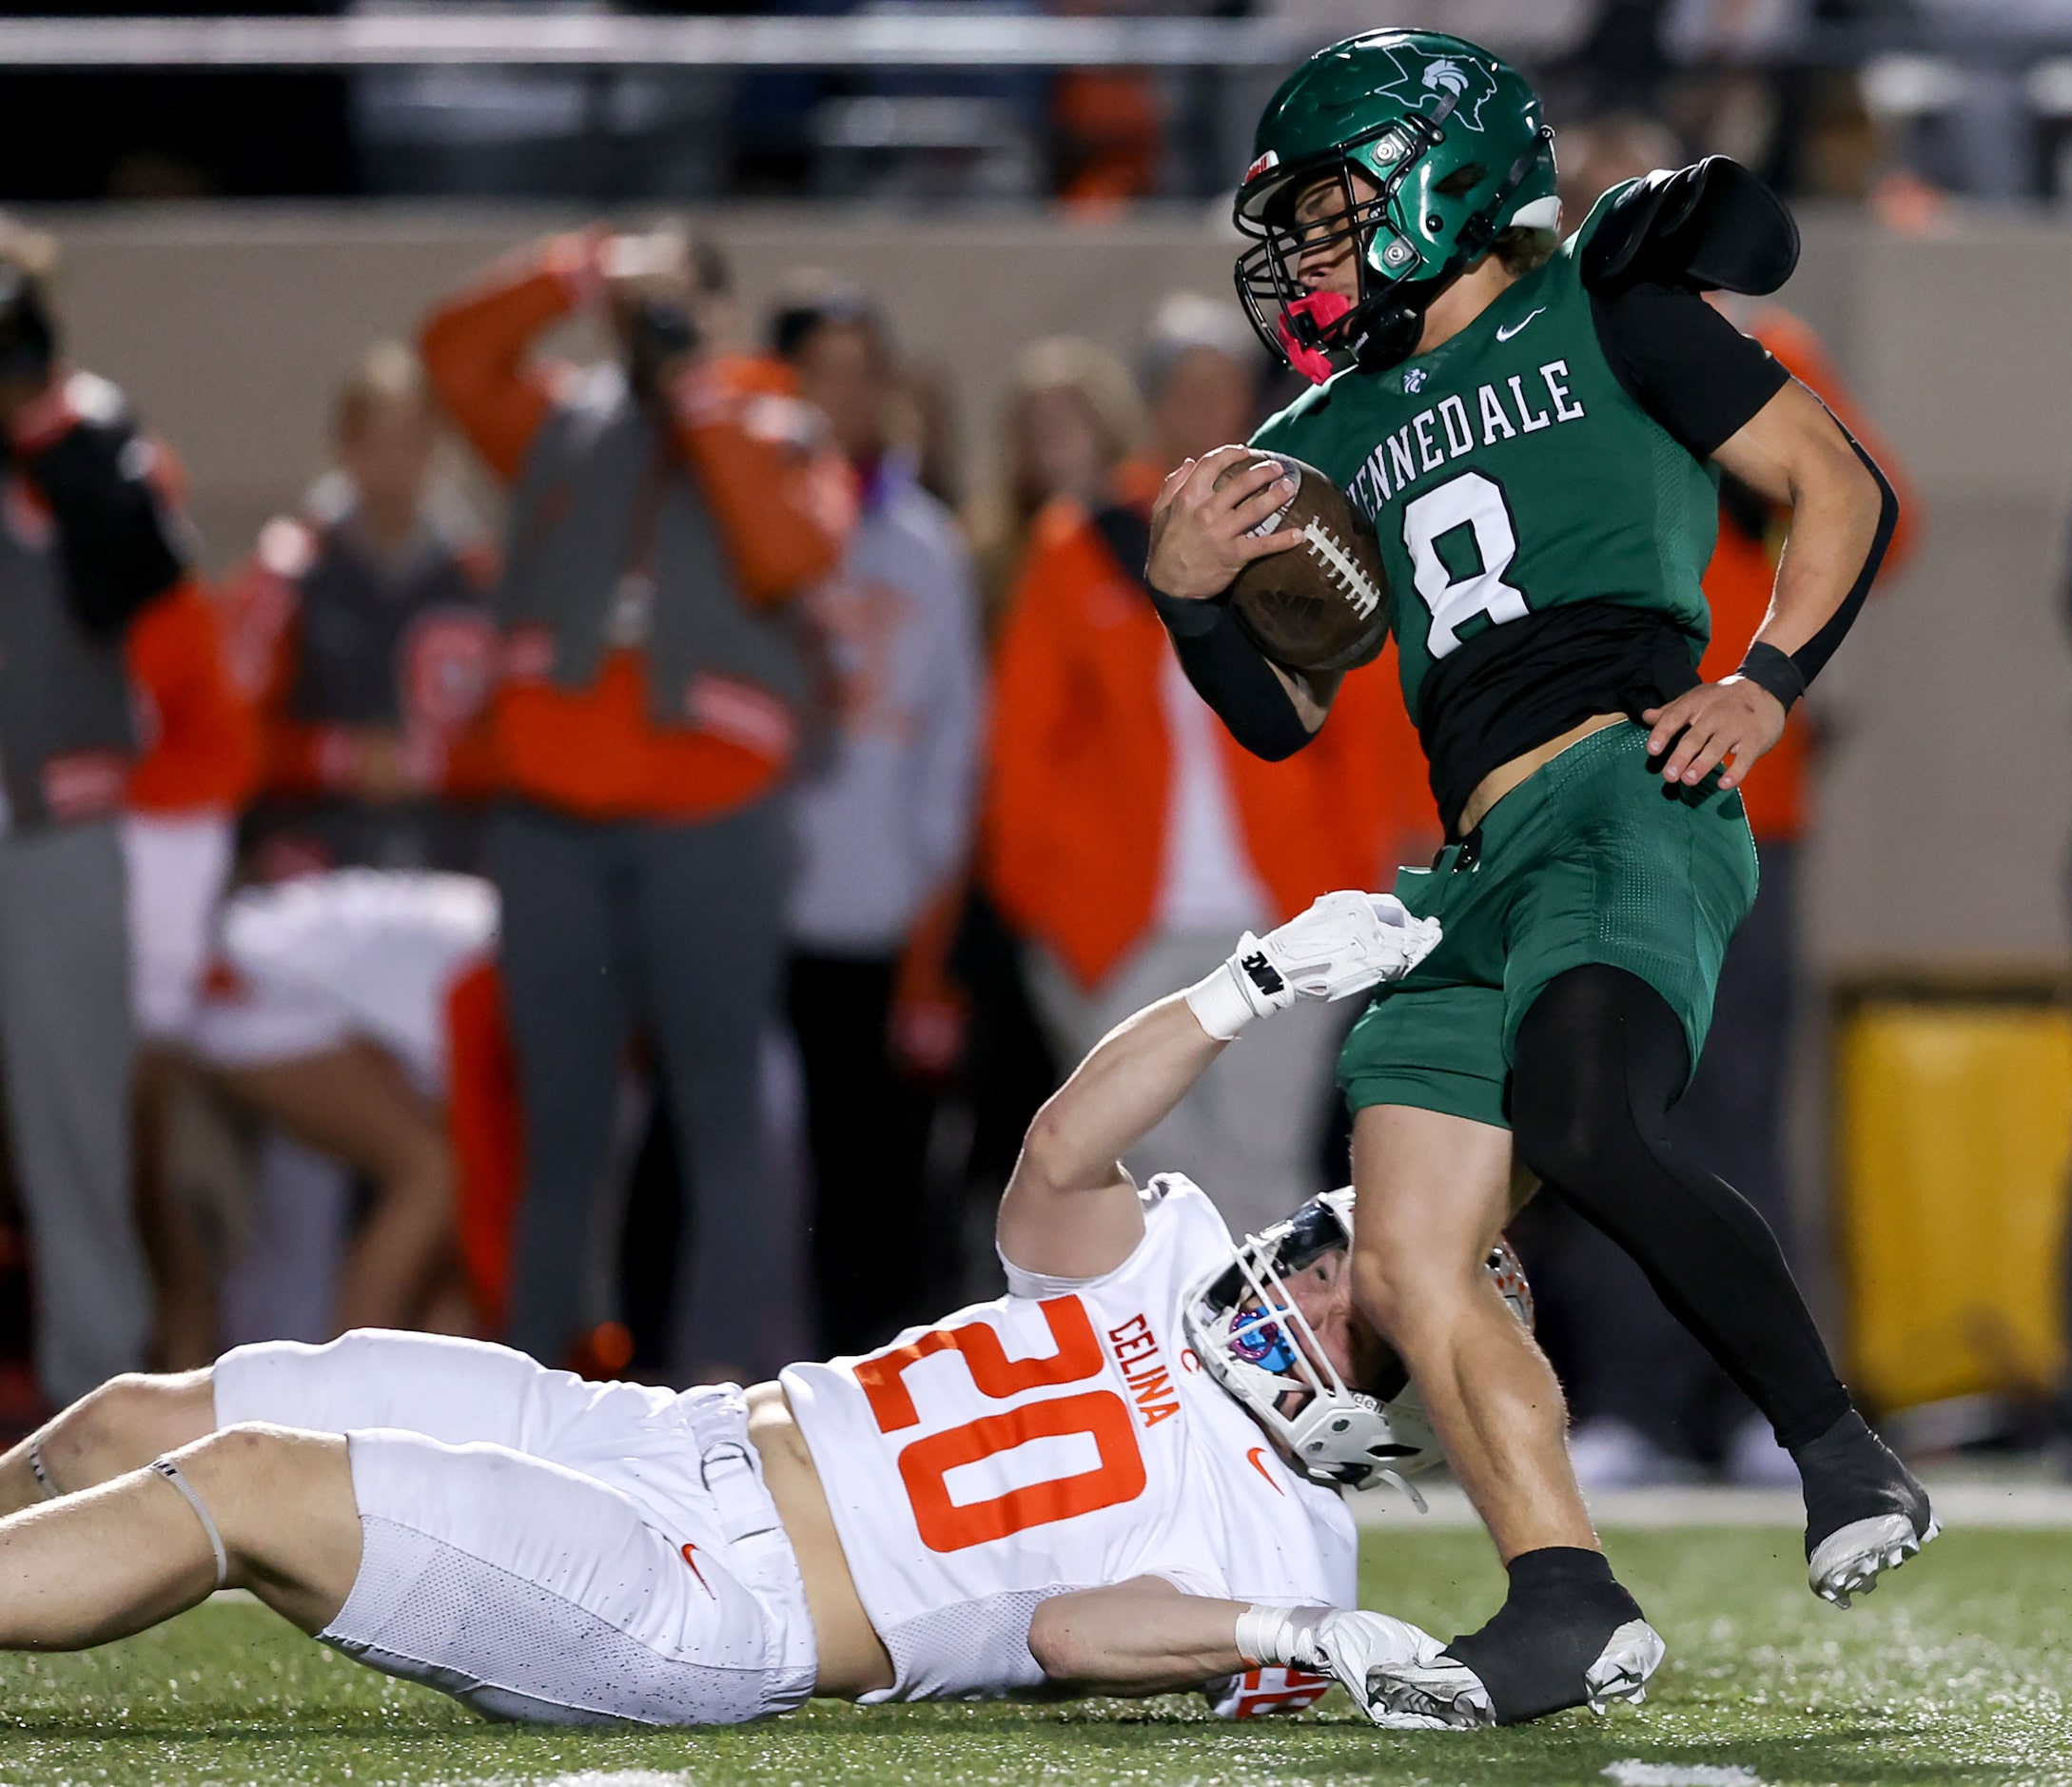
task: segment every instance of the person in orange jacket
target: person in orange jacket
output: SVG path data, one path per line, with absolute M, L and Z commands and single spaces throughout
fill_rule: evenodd
M 1234 306 L 1186 294 L 1167 300 L 1155 316 L 1142 371 L 1151 416 L 1150 461 L 1124 467 L 1112 504 L 1095 511 L 1061 499 L 1040 516 L 1008 606 L 996 674 L 982 837 L 983 875 L 1003 914 L 1030 941 L 1029 987 L 1059 1060 L 1077 1060 L 1107 1030 L 1161 989 L 1195 980 L 1225 956 L 1233 930 L 1268 930 L 1334 887 L 1374 887 L 1404 839 L 1437 830 L 1415 740 L 1384 663 L 1351 674 L 1340 697 L 1346 726 L 1285 763 L 1268 763 L 1238 748 L 1183 679 L 1142 582 L 1150 500 L 1167 468 L 1248 432 L 1256 412 L 1261 366 L 1256 344 Z M 1319 1006 L 1306 1022 L 1277 1032 L 1271 1049 L 1233 1049 L 1144 1143 L 1144 1157 L 1218 1188 L 1222 1213 L 1238 1232 L 1270 1222 L 1312 1186 L 1337 1046 L 1351 1013 Z
M 854 507 L 848 475 L 782 366 L 722 352 L 708 337 L 727 279 L 716 251 L 668 227 L 642 235 L 571 234 L 515 259 L 431 314 L 420 339 L 431 384 L 511 498 L 505 569 L 493 603 L 503 654 L 493 716 L 508 798 L 492 821 L 487 855 L 502 904 L 502 960 L 525 1118 L 525 1173 L 507 1337 L 550 1361 L 567 1358 L 584 1327 L 592 1208 L 611 1149 L 621 1062 L 636 1023 L 651 1040 L 686 1180 L 671 1367 L 683 1380 L 770 1370 L 792 1353 L 801 1314 L 794 1219 L 777 1206 L 757 1111 L 761 1045 L 777 1009 L 792 850 L 783 790 L 805 723 L 811 666 L 792 598 L 837 564 Z M 534 356 L 536 338 L 588 306 L 600 308 L 617 353 L 588 371 Z

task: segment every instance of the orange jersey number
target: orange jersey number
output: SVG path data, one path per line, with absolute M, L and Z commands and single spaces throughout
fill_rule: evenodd
M 1097 1390 L 1022 1404 L 921 1439 L 905 1447 L 897 1460 L 923 1541 L 932 1551 L 950 1552 L 1131 1501 L 1144 1490 L 1146 1477 L 1128 1405 L 1113 1391 Z M 919 1417 L 903 1373 L 924 1357 L 949 1349 L 961 1354 L 980 1393 L 1004 1401 L 1032 1389 L 1083 1382 L 1102 1371 L 1104 1355 L 1080 1299 L 1067 1295 L 1040 1304 L 1057 1350 L 1047 1357 L 1008 1361 L 997 1331 L 984 1322 L 925 1332 L 905 1345 L 859 1363 L 855 1372 L 882 1432 L 889 1434 L 918 1424 Z M 1081 1435 L 1093 1440 L 1100 1463 L 1092 1469 L 1020 1487 L 983 1501 L 959 1504 L 950 1499 L 947 1474 L 1037 1440 Z

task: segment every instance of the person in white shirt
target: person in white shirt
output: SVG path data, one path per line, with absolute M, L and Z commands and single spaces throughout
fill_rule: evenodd
M 750 1390 L 585 1383 L 488 1344 L 385 1333 L 238 1348 L 202 1373 L 113 1379 L 0 1460 L 0 1648 L 78 1648 L 138 1632 L 234 1583 L 343 1654 L 504 1718 L 726 1724 L 795 1708 L 814 1694 L 858 1700 L 1000 1696 L 1055 1683 L 1087 1692 L 1151 1693 L 1207 1683 L 1224 1711 L 1242 1715 L 1337 1679 L 1378 1724 L 1472 1724 L 1489 1718 L 1480 1684 L 1416 1626 L 1355 1610 L 1355 1528 L 1336 1491 L 1423 1462 L 1431 1440 L 1400 1371 L 1350 1298 L 1348 1192 L 1329 1195 L 1241 1248 L 1192 1185 L 1168 1179 L 1141 1191 L 1115 1164 L 1248 1024 L 1300 1002 L 1345 997 L 1409 970 L 1437 940 L 1392 898 L 1342 892 L 1237 952 L 1186 992 L 1160 1000 L 1105 1038 L 1035 1120 L 998 1221 L 1010 1291 L 867 1356 L 799 1366 Z

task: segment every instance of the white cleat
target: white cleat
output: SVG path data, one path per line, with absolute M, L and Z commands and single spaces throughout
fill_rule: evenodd
M 1637 1705 L 1645 1701 L 1648 1682 L 1667 1654 L 1663 1639 L 1643 1620 L 1635 1620 L 1617 1628 L 1598 1659 L 1586 1673 L 1587 1703 L 1593 1712 L 1602 1716 L 1610 1703 L 1617 1701 Z
M 1880 1575 L 1902 1565 L 1940 1534 L 1940 1526 L 1931 1515 L 1925 1530 L 1917 1535 L 1910 1518 L 1902 1512 L 1852 1522 L 1830 1534 L 1815 1550 L 1808 1563 L 1808 1583 L 1814 1594 L 1843 1609 L 1850 1608 L 1853 1596 L 1873 1592 Z
M 1409 1664 L 1374 1669 L 1367 1679 L 1367 1714 L 1375 1725 L 1386 1729 L 1475 1729 L 1495 1723 L 1495 1713 L 1487 1688 L 1465 1663 L 1445 1657 L 1427 1664 Z

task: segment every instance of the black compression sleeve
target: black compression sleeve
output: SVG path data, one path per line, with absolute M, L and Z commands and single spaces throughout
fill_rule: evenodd
M 1789 381 L 1789 374 L 1761 344 L 1740 331 L 1710 304 L 1689 289 L 1643 282 L 1591 298 L 1601 346 L 1625 390 L 1695 457 L 1705 461 L 1752 417 Z
M 1899 506 L 1896 494 L 1875 461 L 1845 428 L 1849 444 L 1877 485 L 1880 495 L 1880 513 L 1874 536 L 1861 570 L 1837 611 L 1814 636 L 1789 657 L 1804 679 L 1808 684 L 1833 655 L 1862 609 L 1887 551 L 1897 520 Z
M 1232 736 L 1251 754 L 1270 761 L 1284 760 L 1307 745 L 1312 737 L 1284 684 L 1238 625 L 1226 600 L 1190 600 L 1165 597 L 1153 590 L 1151 599 L 1165 626 L 1187 679 L 1207 705 L 1222 718 Z

